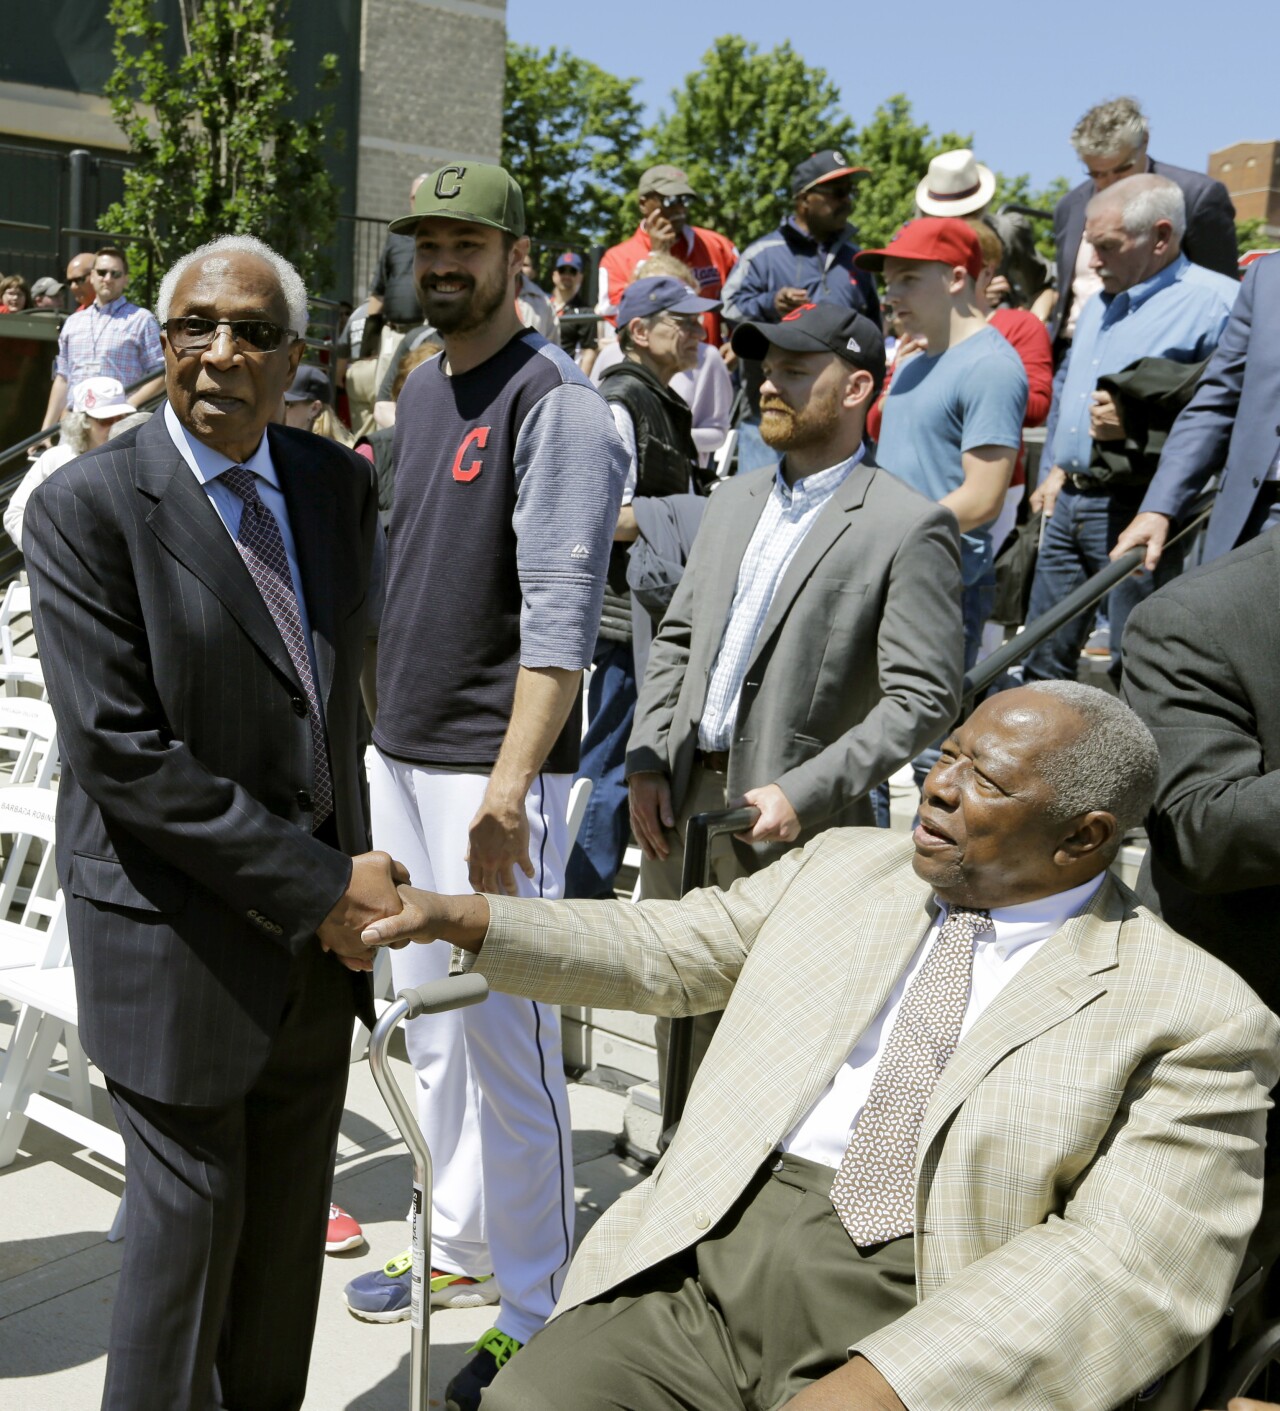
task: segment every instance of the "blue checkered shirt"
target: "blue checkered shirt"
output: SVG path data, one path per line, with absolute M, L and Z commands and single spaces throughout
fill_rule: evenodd
M 861 446 L 854 456 L 837 465 L 797 480 L 795 486 L 787 486 L 780 465 L 775 471 L 774 485 L 741 561 L 727 626 L 712 670 L 698 736 L 699 747 L 709 752 L 729 749 L 738 712 L 740 692 L 754 645 L 770 608 L 777 587 L 798 548 L 828 501 L 864 456 Z
M 63 325 L 52 375 L 61 375 L 68 383 L 68 403 L 74 386 L 90 377 L 105 376 L 117 378 L 126 388 L 163 370 L 164 360 L 158 323 L 151 313 L 130 302 L 122 295 L 103 308 L 97 301 L 71 315 Z

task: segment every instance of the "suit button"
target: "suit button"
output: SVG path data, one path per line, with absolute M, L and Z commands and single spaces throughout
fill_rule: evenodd
M 710 1224 L 710 1217 L 706 1211 L 701 1209 L 696 1211 L 693 1218 L 696 1227 L 703 1230 L 707 1229 Z
M 304 698 L 300 696 L 294 696 L 291 700 L 291 706 L 295 714 L 300 717 L 305 717 L 308 713 L 308 707 Z
M 312 797 L 306 790 L 300 790 L 296 795 L 296 802 L 299 808 L 305 810 L 310 810 L 314 807 Z
M 1254 488 L 1258 488 L 1261 484 L 1261 478 L 1255 475 L 1252 479 L 1252 483 Z

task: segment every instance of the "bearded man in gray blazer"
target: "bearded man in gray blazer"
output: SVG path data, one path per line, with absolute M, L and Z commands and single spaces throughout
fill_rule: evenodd
M 962 674 L 958 530 L 954 517 L 876 465 L 863 442 L 866 413 L 885 376 L 880 332 L 864 316 L 835 306 L 808 304 L 775 324 L 745 323 L 733 333 L 735 351 L 764 363 L 761 434 L 784 458 L 775 473 L 746 475 L 716 490 L 679 586 L 654 642 L 626 756 L 633 828 L 644 854 L 642 891 L 646 897 L 678 896 L 683 823 L 690 814 L 741 798 L 761 811 L 742 848 L 716 861 L 716 880 L 724 886 L 830 826 L 874 822 L 868 793 L 950 725 L 958 709 Z

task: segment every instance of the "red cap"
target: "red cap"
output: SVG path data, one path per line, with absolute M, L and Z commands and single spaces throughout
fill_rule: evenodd
M 882 272 L 886 257 L 911 260 L 934 261 L 953 267 L 963 267 L 975 281 L 982 272 L 983 263 L 981 247 L 976 234 L 964 221 L 954 218 L 926 217 L 911 220 L 902 226 L 883 249 L 864 250 L 855 255 L 855 265 L 873 272 Z

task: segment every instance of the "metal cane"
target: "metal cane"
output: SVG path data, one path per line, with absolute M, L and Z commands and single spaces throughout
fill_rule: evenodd
M 429 1339 L 426 1332 L 427 1300 L 424 1296 L 424 1277 L 428 1264 L 432 1202 L 432 1160 L 415 1115 L 390 1070 L 387 1056 L 391 1035 L 401 1020 L 482 1003 L 489 991 L 485 977 L 472 972 L 401 990 L 378 1020 L 369 1039 L 368 1058 L 372 1075 L 412 1156 L 414 1165 L 412 1220 L 410 1411 L 428 1411 Z

